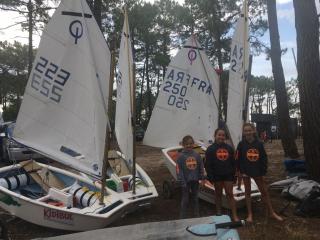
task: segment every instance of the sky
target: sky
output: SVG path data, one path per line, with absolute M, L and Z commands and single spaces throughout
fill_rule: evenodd
M 286 80 L 297 77 L 297 73 L 291 48 L 293 48 L 296 54 L 296 38 L 294 18 L 294 12 L 292 0 L 277 0 L 277 11 L 281 45 L 282 48 L 289 48 L 286 54 L 282 56 L 282 63 Z M 0 41 L 8 40 L 8 41 L 12 42 L 16 40 L 21 42 L 27 44 L 27 32 L 22 32 L 20 26 L 16 26 L 9 29 L 2 29 L 23 19 L 19 15 L 2 11 L 0 11 Z M 261 54 L 260 56 L 255 56 L 253 60 L 252 70 L 252 74 L 258 76 L 263 75 L 268 76 L 272 76 L 271 60 L 267 61 L 265 55 Z M 269 31 L 260 39 L 269 46 Z M 34 47 L 38 46 L 41 32 L 38 35 L 34 36 Z M 182 4 L 185 0 L 178 0 L 178 2 Z M 153 2 L 153 0 L 145 0 L 149 2 Z M 317 5 L 320 1 L 316 0 Z

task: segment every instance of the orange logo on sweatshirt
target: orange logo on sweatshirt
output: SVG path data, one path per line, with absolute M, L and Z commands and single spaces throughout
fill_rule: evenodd
M 190 170 L 195 170 L 197 166 L 197 162 L 195 158 L 193 157 L 189 157 L 187 158 L 185 164 L 186 162 L 186 167 Z
M 259 156 L 259 151 L 257 149 L 253 148 L 252 149 L 248 149 L 248 150 L 246 155 L 248 160 L 254 162 L 258 160 L 259 160 L 260 154 Z
M 218 160 L 224 161 L 228 159 L 229 158 L 229 154 L 227 150 L 223 148 L 219 148 L 216 153 L 216 156 Z

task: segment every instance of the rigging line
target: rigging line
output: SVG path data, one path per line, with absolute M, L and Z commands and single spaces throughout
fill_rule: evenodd
M 209 83 L 210 86 L 211 84 L 210 83 L 210 79 L 207 71 L 205 67 L 204 63 L 200 50 L 199 51 L 200 47 L 198 45 L 196 40 L 195 39 L 194 35 L 192 35 L 192 39 L 195 43 L 195 44 L 198 49 L 198 50 L 202 64 L 204 70 L 206 74 L 207 79 Z M 219 108 L 219 106 L 213 90 L 212 87 L 213 86 L 211 86 L 212 94 L 217 108 Z M 211 65 L 211 62 L 210 63 Z

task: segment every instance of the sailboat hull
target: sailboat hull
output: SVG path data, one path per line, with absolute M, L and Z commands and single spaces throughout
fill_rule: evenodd
M 176 146 L 174 147 L 166 148 L 162 150 L 163 155 L 164 157 L 164 161 L 169 171 L 174 179 L 177 180 L 176 169 L 176 162 L 179 152 L 183 148 L 180 146 Z M 200 187 L 199 194 L 199 198 L 210 203 L 215 204 L 215 190 L 213 185 L 210 181 L 206 180 L 204 186 Z M 244 185 L 242 182 L 240 190 L 236 184 L 233 188 L 234 198 L 236 202 L 236 206 L 239 208 L 245 206 L 245 194 Z M 251 198 L 260 198 L 261 194 L 258 189 L 258 188 L 254 180 L 251 180 Z M 224 208 L 229 208 L 228 202 L 226 196 L 224 189 L 223 194 L 222 204 Z M 196 148 L 203 154 L 205 152 L 199 147 Z
M 4 209 L 13 215 L 32 223 L 46 227 L 57 229 L 75 231 L 86 231 L 105 227 L 139 207 L 144 206 L 149 198 L 155 196 L 151 194 L 147 195 L 134 198 L 131 192 L 117 193 L 108 188 L 106 190 L 106 194 L 104 200 L 104 205 L 100 205 L 98 199 L 91 206 L 79 207 L 79 204 L 75 204 L 79 195 L 70 195 L 70 190 L 74 184 L 79 184 L 93 191 L 99 191 L 99 184 L 87 178 L 62 169 L 43 164 L 37 163 L 42 169 L 48 169 L 51 175 L 60 178 L 65 186 L 59 189 L 50 186 L 49 191 L 45 192 L 41 185 L 34 180 L 34 176 L 31 176 L 32 180 L 29 184 L 11 190 L 7 188 L 2 180 L 6 178 L 9 179 L 13 176 L 12 172 L 20 173 L 25 171 L 18 165 L 5 167 L 0 169 L 0 207 Z M 34 171 L 29 171 L 29 175 L 34 174 Z M 70 197 L 71 202 L 66 199 Z

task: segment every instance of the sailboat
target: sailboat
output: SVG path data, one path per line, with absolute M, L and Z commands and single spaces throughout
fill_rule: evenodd
M 129 178 L 136 174 L 129 173 L 116 175 L 111 163 L 107 164 L 105 153 L 106 134 L 109 128 L 108 111 L 108 97 L 110 77 L 110 52 L 105 40 L 85 0 L 62 0 L 43 33 L 34 63 L 26 88 L 13 136 L 16 141 L 70 168 L 64 169 L 32 160 L 9 166 L 0 168 L 0 207 L 12 214 L 29 222 L 51 228 L 76 231 L 82 231 L 103 228 L 121 217 L 145 200 L 157 195 L 152 182 L 141 168 L 137 166 L 137 175 L 141 180 L 144 189 L 134 194 L 130 187 Z M 102 181 L 109 187 L 104 188 L 97 180 L 93 180 L 80 174 L 84 173 Z M 111 172 L 107 180 L 102 177 L 107 171 Z M 108 169 L 103 167 L 109 165 Z
M 217 75 L 203 49 L 193 35 L 187 41 L 185 45 L 177 54 L 170 63 L 166 73 L 165 79 L 158 97 L 145 135 L 144 144 L 162 148 L 164 158 L 166 165 L 174 179 L 177 180 L 176 171 L 176 161 L 183 147 L 178 145 L 184 135 L 190 134 L 196 141 L 194 148 L 204 159 L 206 149 L 212 141 L 212 136 L 214 131 L 218 126 L 218 111 L 217 96 L 219 96 L 219 80 Z M 213 184 L 206 180 L 204 187 L 200 187 L 199 198 L 214 204 L 214 198 L 215 190 Z M 241 182 L 240 186 L 234 185 L 233 192 L 238 207 L 242 207 L 245 203 L 244 185 Z M 171 181 L 165 180 L 163 184 L 163 191 L 167 197 L 171 197 L 175 186 Z M 244 27 L 243 14 L 237 24 L 237 29 L 233 38 L 233 42 L 239 39 L 238 35 Z M 261 196 L 254 181 L 252 179 L 251 184 L 251 194 L 252 198 Z M 224 192 L 224 197 L 222 202 L 223 206 L 228 207 L 228 202 Z M 229 131 L 234 130 L 233 125 L 230 124 Z M 229 105 L 235 104 L 230 97 Z M 231 112 L 228 118 L 232 119 Z
M 230 63 L 229 75 L 228 96 L 227 109 L 226 124 L 228 127 L 229 133 L 233 146 L 236 147 L 242 138 L 242 128 L 243 124 L 247 121 L 248 117 L 248 106 L 247 102 L 248 84 L 249 52 L 249 38 L 248 11 L 247 0 L 245 0 L 242 11 L 237 23 L 233 37 L 231 46 Z

